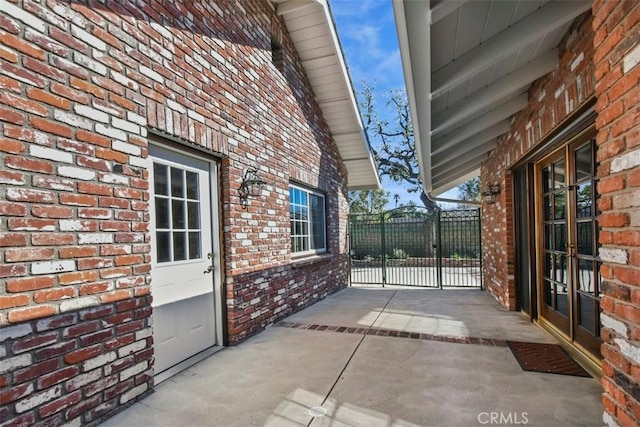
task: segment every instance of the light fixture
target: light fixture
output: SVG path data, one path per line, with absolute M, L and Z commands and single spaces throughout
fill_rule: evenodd
M 500 192 L 501 191 L 500 184 L 489 184 L 486 190 L 482 192 L 483 199 L 485 203 L 489 204 L 493 204 L 496 202 L 497 196 Z
M 241 204 L 245 209 L 248 204 L 248 199 L 251 197 L 257 197 L 260 195 L 264 185 L 266 184 L 266 181 L 259 177 L 257 173 L 258 171 L 256 167 L 251 167 L 246 169 L 243 176 L 243 180 L 240 186 L 239 191 Z

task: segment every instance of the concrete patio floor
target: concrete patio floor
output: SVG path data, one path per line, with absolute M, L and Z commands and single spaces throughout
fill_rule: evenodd
M 490 296 L 479 290 L 431 290 L 352 287 L 344 290 L 296 314 L 237 346 L 225 349 L 157 386 L 154 393 L 105 422 L 105 426 L 361 426 L 374 427 L 507 425 L 550 426 L 602 426 L 601 386 L 598 379 L 528 372 L 522 370 L 503 340 L 554 343 L 553 338 L 519 314 L 502 309 Z M 397 334 L 396 330 L 410 337 L 384 336 Z

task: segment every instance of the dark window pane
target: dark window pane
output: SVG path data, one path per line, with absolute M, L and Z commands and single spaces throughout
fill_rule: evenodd
M 155 212 L 156 228 L 165 229 L 170 228 L 170 218 L 169 199 L 155 197 Z
M 544 227 L 544 248 L 547 249 L 552 249 L 554 248 L 553 243 L 553 225 L 551 224 L 545 224 Z
M 556 285 L 556 292 L 557 306 L 556 311 L 568 318 L 569 310 L 569 306 L 568 295 L 566 286 Z
M 313 237 L 312 244 L 312 249 L 325 249 L 325 221 L 324 198 L 313 194 L 311 198 L 312 206 L 312 233 Z
M 545 254 L 544 259 L 544 277 L 547 278 L 551 278 L 552 276 L 552 263 L 553 255 L 551 254 Z
M 184 197 L 184 186 L 185 188 L 183 170 L 173 167 L 171 169 L 171 195 L 174 197 Z
M 174 261 L 178 261 L 187 259 L 186 233 L 182 232 L 173 232 L 173 249 Z
M 600 287 L 601 279 L 600 272 L 601 262 L 596 262 L 595 265 L 595 269 L 594 280 L 595 280 L 594 287 L 594 291 L 597 298 L 600 294 Z
M 185 202 L 182 200 L 172 200 L 172 225 L 174 229 L 184 229 L 186 224 L 185 219 Z
M 590 141 L 575 152 L 576 176 L 576 181 L 579 182 L 585 179 L 589 179 L 593 176 L 592 169 L 593 162 L 592 161 L 592 150 L 591 141 Z
M 596 329 L 597 316 L 599 316 L 599 310 L 597 302 L 593 299 L 585 295 L 580 294 L 580 325 L 586 329 L 594 335 L 597 335 L 597 327 Z
M 559 189 L 564 187 L 566 179 L 565 164 L 564 159 L 561 159 L 553 164 L 554 178 L 554 189 Z
M 578 282 L 579 290 L 593 294 L 594 294 L 596 286 L 594 273 L 593 266 L 594 262 L 590 260 L 579 260 L 578 278 Z
M 322 234 L 314 234 L 313 237 L 312 245 L 312 249 L 325 249 L 325 236 Z
M 554 306 L 553 301 L 552 283 L 548 281 L 544 280 L 544 301 L 547 306 L 552 307 Z
M 158 263 L 167 262 L 171 261 L 171 251 L 170 232 L 162 232 L 158 231 L 156 234 L 156 255 Z
M 200 232 L 188 232 L 189 244 L 189 259 L 197 259 L 201 258 L 201 253 Z
M 314 212 L 324 211 L 324 197 L 317 195 L 312 194 L 311 197 L 311 207 Z
M 554 198 L 555 202 L 554 210 L 555 214 L 555 219 L 566 219 L 566 197 L 564 192 L 560 193 L 556 193 Z
M 567 266 L 567 259 L 566 255 L 556 255 L 555 257 L 554 276 L 554 280 L 562 285 L 567 285 L 567 273 L 568 275 Z
M 155 163 L 153 164 L 154 182 L 154 195 L 169 195 L 168 188 L 168 167 L 161 164 Z
M 590 220 L 586 222 L 581 222 L 577 223 L 577 249 L 579 254 L 588 255 L 594 255 L 594 239 L 593 224 Z
M 547 196 L 544 196 L 544 219 L 548 221 L 552 219 L 553 217 L 553 209 L 552 200 L 553 200 L 551 195 Z
M 592 216 L 592 185 L 590 181 L 589 183 L 583 184 L 577 187 L 576 195 L 576 199 L 577 207 L 576 205 L 577 215 L 579 218 L 590 217 Z
M 549 166 L 544 168 L 542 172 L 543 176 L 543 192 L 549 192 L 552 187 L 552 179 L 551 170 Z
M 567 252 L 567 231 L 566 224 L 562 223 L 556 223 L 554 228 L 555 232 L 555 236 L 554 249 L 557 251 Z
M 199 215 L 200 211 L 200 202 L 188 202 L 187 207 L 188 205 L 188 229 L 200 229 L 200 219 Z
M 186 173 L 187 194 L 187 198 L 197 200 L 199 200 L 199 184 L 198 179 L 199 177 L 197 173 L 188 171 Z

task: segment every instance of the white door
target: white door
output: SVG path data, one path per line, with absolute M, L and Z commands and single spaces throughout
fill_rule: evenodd
M 218 229 L 212 227 L 212 182 L 215 182 L 215 164 L 199 159 L 155 146 L 149 146 L 151 167 L 149 171 L 151 216 L 152 282 L 155 358 L 155 373 L 158 374 L 216 344 L 215 306 L 213 293 L 216 270 L 214 261 L 217 256 L 212 231 Z

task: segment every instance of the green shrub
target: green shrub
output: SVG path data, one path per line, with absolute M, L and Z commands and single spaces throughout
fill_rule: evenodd
M 407 259 L 408 257 L 407 253 L 405 250 L 398 248 L 394 249 L 393 248 L 392 258 L 395 259 Z

